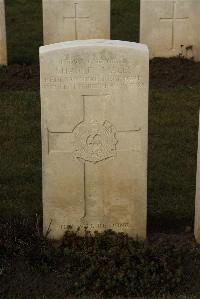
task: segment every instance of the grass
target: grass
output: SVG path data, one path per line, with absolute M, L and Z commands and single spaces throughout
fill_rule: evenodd
M 26 216 L 33 215 L 40 210 L 41 212 L 41 153 L 40 130 L 40 107 L 39 94 L 32 92 L 2 92 L 0 96 L 1 103 L 0 107 L 1 128 L 0 137 L 1 141 L 0 156 L 5 158 L 0 160 L 1 169 L 0 182 L 1 187 L 0 192 L 1 203 L 0 205 L 2 218 L 8 218 L 19 215 L 20 216 Z
M 180 228 L 184 229 L 186 225 L 192 226 L 194 217 L 194 205 L 196 178 L 196 162 L 197 146 L 198 124 L 200 97 L 200 88 L 191 88 L 187 87 L 185 88 L 151 90 L 150 97 L 149 120 L 149 148 L 148 197 L 149 219 L 150 226 L 156 224 L 162 230 L 169 228 L 173 231 Z
M 196 167 L 197 138 L 198 130 L 198 114 L 200 103 L 200 87 L 195 87 L 191 88 L 185 87 L 186 88 L 166 89 L 152 89 L 150 95 L 149 122 L 149 136 L 148 201 L 149 229 L 152 231 L 184 231 L 186 226 L 192 226 L 194 214 L 195 183 Z M 1 176 L 0 174 L 1 187 L 0 191 L 1 201 L 1 211 L 5 218 L 12 216 L 34 216 L 35 213 L 41 214 L 41 152 L 40 119 L 40 100 L 38 92 L 22 92 L 1 92 L 0 95 L 1 102 L 0 111 L 2 126 L 0 135 L 1 139 L 1 156 L 5 158 L 0 160 Z
M 111 0 L 111 39 L 118 40 L 123 40 L 137 42 L 139 41 L 139 18 L 140 0 Z
M 183 87 L 178 86 L 174 88 L 150 88 L 149 118 L 148 189 L 148 228 L 150 232 L 183 232 L 186 228 L 192 230 L 194 215 L 195 184 L 198 122 L 200 102 L 200 86 L 192 87 L 187 86 Z M 41 146 L 40 123 L 40 99 L 38 91 L 15 91 L 0 91 L 0 121 L 1 125 L 0 138 L 1 142 L 0 151 L 0 199 L 1 222 L 20 218 L 33 218 L 37 213 L 42 218 Z M 6 0 L 6 14 L 9 64 L 38 64 L 38 48 L 42 43 L 42 0 Z M 139 0 L 111 0 L 112 14 L 111 20 L 112 24 L 111 35 L 113 39 L 139 41 Z M 35 276 L 31 273 L 26 272 L 26 264 L 21 268 L 17 269 L 18 278 L 24 280 L 34 289 Z M 175 299 L 198 299 L 200 296 L 183 296 L 177 297 L 168 296 L 164 297 L 154 297 L 150 299 Z M 199 274 L 198 273 L 192 289 L 199 291 Z M 79 299 L 101 299 L 98 297 L 86 297 Z M 25 298 L 15 296 L 4 299 L 14 299 Z M 12 279 L 13 271 L 7 279 Z M 42 296 L 37 299 L 44 299 L 49 297 Z M 45 281 L 48 287 L 48 276 Z M 12 265 L 17 268 L 18 263 Z M 32 275 L 26 278 L 27 273 Z
M 156 240 L 155 238 L 145 242 L 137 242 L 125 235 L 113 233 L 108 231 L 102 234 L 95 234 L 94 238 L 88 233 L 82 238 L 71 231 L 67 231 L 62 243 L 57 246 L 44 238 L 38 229 L 38 222 L 30 218 L 25 221 L 14 221 L 0 225 L 1 244 L 0 255 L 1 270 L 0 283 L 0 294 L 6 294 L 8 299 L 11 295 L 20 295 L 24 298 L 36 298 L 42 295 L 52 298 L 66 298 L 66 296 L 97 295 L 107 298 L 114 296 L 140 296 L 170 294 L 200 294 L 200 246 L 196 244 L 191 236 L 179 237 L 161 236 Z
M 43 44 L 42 21 L 42 0 L 6 0 L 6 13 L 7 31 L 8 53 L 9 64 L 33 64 L 38 63 L 38 47 Z M 139 0 L 111 0 L 111 7 L 112 12 L 111 17 L 111 35 L 112 39 L 118 39 L 132 41 L 139 41 Z
M 22 64 L 31 64 L 38 63 L 39 60 L 38 55 L 38 47 L 42 45 L 43 41 L 42 34 L 42 0 L 6 0 L 6 14 L 7 32 L 8 54 L 8 60 L 10 65 L 15 63 Z
M 172 296 L 168 296 L 166 297 L 153 297 L 149 298 L 151 297 L 145 298 L 148 299 L 199 299 L 199 297 L 183 296 L 185 297 L 181 296 L 182 297 L 177 296 L 179 297 L 175 296 L 177 297 Z M 68 297 L 64 299 L 104 299 L 101 297 L 87 297 L 83 296 L 85 297 L 78 297 L 76 298 L 72 297 Z M 36 299 L 48 299 L 48 297 L 39 297 Z M 113 299 L 122 299 L 124 298 L 117 297 L 113 297 Z M 13 298 L 8 298 L 11 299 L 22 299 L 21 297 L 17 298 L 11 297 Z M 133 298 L 135 299 L 146 299 L 143 297 L 144 298 Z M 129 297 L 128 299 L 134 299 Z

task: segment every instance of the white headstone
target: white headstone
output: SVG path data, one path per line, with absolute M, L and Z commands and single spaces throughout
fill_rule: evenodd
M 140 27 L 140 41 L 148 46 L 150 51 L 150 57 L 165 57 L 180 56 L 191 59 L 200 60 L 200 36 L 199 32 L 200 24 L 200 0 L 141 0 Z
M 6 36 L 6 32 L 5 15 L 5 9 L 4 0 L 0 0 L 0 65 L 7 65 L 7 53 Z
M 44 44 L 50 44 L 60 42 L 76 40 L 95 39 L 110 39 L 110 0 L 43 0 L 43 24 L 44 40 Z
M 50 238 L 60 238 L 70 224 L 75 231 L 79 227 L 87 226 L 90 231 L 110 229 L 125 232 L 135 237 L 146 238 L 147 188 L 147 151 L 148 129 L 148 95 L 149 57 L 147 47 L 140 44 L 119 41 L 92 40 L 68 42 L 40 47 L 41 87 L 42 122 L 43 164 L 43 196 L 44 218 L 44 232 L 51 226 Z
M 198 141 L 198 145 L 197 162 L 197 167 L 196 184 L 196 191 L 195 208 L 195 237 L 198 243 L 199 242 L 200 244 L 200 116 L 199 118 L 199 128 Z

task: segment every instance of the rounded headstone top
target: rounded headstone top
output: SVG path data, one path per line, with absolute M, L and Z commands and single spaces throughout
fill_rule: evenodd
M 118 40 L 113 40 L 97 39 L 94 39 L 90 40 L 80 40 L 70 41 L 52 44 L 40 47 L 40 54 L 46 53 L 47 52 L 66 48 L 81 47 L 102 46 L 107 47 L 105 46 L 112 47 L 120 47 L 129 48 L 141 51 L 147 54 L 149 53 L 148 47 L 144 44 L 133 42 L 124 41 Z

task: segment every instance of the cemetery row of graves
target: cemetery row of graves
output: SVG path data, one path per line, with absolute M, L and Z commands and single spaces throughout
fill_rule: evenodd
M 155 6 L 160 2 L 161 8 L 152 12 L 152 4 L 145 0 L 111 0 L 92 1 L 88 7 L 87 1 L 59 1 L 55 7 L 55 0 L 45 1 L 31 0 L 6 0 L 5 7 L 6 30 L 4 65 L 0 69 L 1 169 L 0 186 L 0 298 L 11 298 L 83 298 L 135 297 L 184 296 L 188 298 L 200 298 L 200 248 L 194 237 L 196 182 L 200 95 L 200 82 L 199 41 L 197 35 L 199 2 L 185 0 L 182 7 L 178 1 L 153 1 Z M 154 20 L 159 17 L 160 33 L 164 29 L 165 37 L 157 34 L 155 29 L 151 36 L 149 23 L 155 28 L 159 25 Z M 128 42 L 139 42 L 148 43 L 150 51 L 150 64 L 147 46 Z M 64 33 L 66 40 L 86 40 L 61 43 Z M 198 241 L 199 230 L 197 221 L 196 236 Z M 55 244 L 50 238 L 62 240 Z M 103 38 L 108 41 L 89 40 Z M 59 26 L 60 14 L 63 26 Z M 192 33 L 185 37 L 189 29 Z M 162 56 L 166 58 L 151 58 Z

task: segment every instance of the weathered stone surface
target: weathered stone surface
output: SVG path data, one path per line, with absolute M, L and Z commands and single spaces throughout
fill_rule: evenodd
M 6 32 L 5 15 L 5 9 L 4 0 L 0 0 L 0 65 L 7 65 L 7 53 L 6 36 Z
M 110 0 L 47 0 L 43 0 L 43 22 L 44 40 L 44 44 L 50 44 L 58 42 L 70 41 L 74 40 L 97 39 L 110 39 Z
M 200 36 L 199 32 L 200 24 L 200 1 L 196 0 L 141 0 L 140 32 L 140 41 L 148 46 L 150 51 L 150 57 L 170 57 L 179 55 L 186 58 L 193 58 L 198 61 L 200 58 Z
M 41 87 L 42 122 L 43 164 L 43 196 L 44 218 L 44 233 L 52 223 L 50 237 L 60 238 L 69 225 L 74 228 L 88 226 L 90 231 L 110 229 L 126 232 L 135 237 L 145 238 L 146 234 L 147 192 L 147 155 L 148 123 L 148 97 L 149 59 L 147 47 L 139 44 L 117 41 L 93 40 L 89 41 L 75 41 L 40 47 Z

